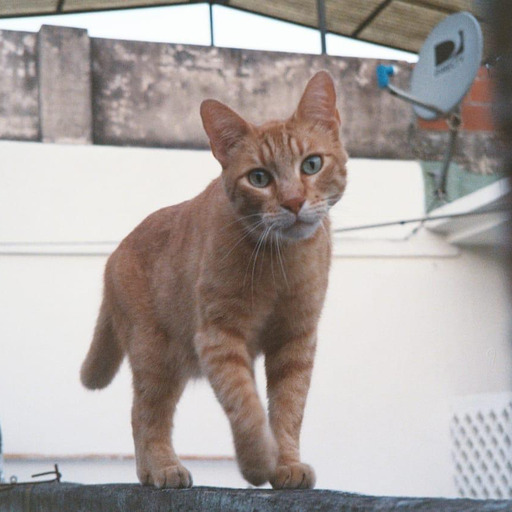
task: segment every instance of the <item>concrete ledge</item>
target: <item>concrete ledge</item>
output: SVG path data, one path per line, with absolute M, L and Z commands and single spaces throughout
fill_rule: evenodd
M 281 491 L 250 489 L 227 489 L 203 487 L 181 490 L 162 490 L 130 484 L 88 485 L 65 483 L 51 483 L 47 484 L 25 484 L 16 486 L 8 490 L 0 490 L 0 510 L 19 511 L 99 512 L 134 511 L 154 512 L 193 511 L 224 512 L 229 511 L 246 512 L 288 512 L 311 511 L 325 512 L 332 511 L 340 512 L 347 511 L 431 511 L 470 512 L 483 511 L 488 512 L 512 510 L 512 501 L 502 500 L 484 500 L 423 498 L 377 497 L 359 495 L 327 490 L 289 491 Z

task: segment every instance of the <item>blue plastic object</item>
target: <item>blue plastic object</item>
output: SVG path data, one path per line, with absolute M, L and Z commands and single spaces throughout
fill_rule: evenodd
M 394 67 L 389 65 L 381 65 L 383 64 L 377 66 L 376 70 L 378 86 L 382 89 L 388 87 L 389 83 L 389 77 L 395 75 Z

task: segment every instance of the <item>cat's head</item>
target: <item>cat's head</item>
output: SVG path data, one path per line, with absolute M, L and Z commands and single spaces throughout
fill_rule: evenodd
M 339 137 L 340 118 L 336 106 L 336 94 L 331 76 L 326 71 L 320 71 L 313 76 L 306 87 L 295 113 L 285 121 L 273 121 L 257 126 L 247 122 L 227 106 L 215 100 L 205 100 L 201 105 L 201 115 L 204 127 L 208 135 L 213 154 L 223 167 L 222 178 L 226 192 L 236 212 L 258 233 L 265 231 L 276 232 L 286 239 L 293 240 L 309 238 L 314 234 L 326 217 L 330 208 L 342 197 L 346 183 L 346 166 L 347 156 Z

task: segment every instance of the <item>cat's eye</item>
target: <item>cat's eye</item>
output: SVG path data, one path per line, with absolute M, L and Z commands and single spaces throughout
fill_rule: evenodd
M 271 178 L 270 174 L 266 170 L 262 169 L 255 169 L 250 171 L 248 175 L 249 182 L 255 187 L 259 188 L 263 188 L 269 185 Z
M 321 156 L 317 155 L 313 155 L 308 157 L 302 162 L 301 169 L 305 174 L 310 175 L 316 174 L 322 168 L 323 162 Z

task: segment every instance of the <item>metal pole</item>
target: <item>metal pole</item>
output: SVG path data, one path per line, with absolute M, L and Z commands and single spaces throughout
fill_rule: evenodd
M 450 133 L 449 144 L 445 154 L 445 156 L 440 174 L 437 191 L 437 195 L 439 199 L 445 199 L 448 174 L 451 161 L 455 151 L 457 137 L 461 122 L 461 118 L 459 113 L 453 113 L 447 121 L 450 129 Z
M 213 0 L 209 0 L 209 12 L 210 32 L 210 44 L 212 47 L 215 46 L 214 35 L 213 11 Z
M 325 4 L 325 0 L 317 0 L 318 24 L 320 32 L 321 42 L 321 55 L 327 55 L 326 42 L 326 23 Z

